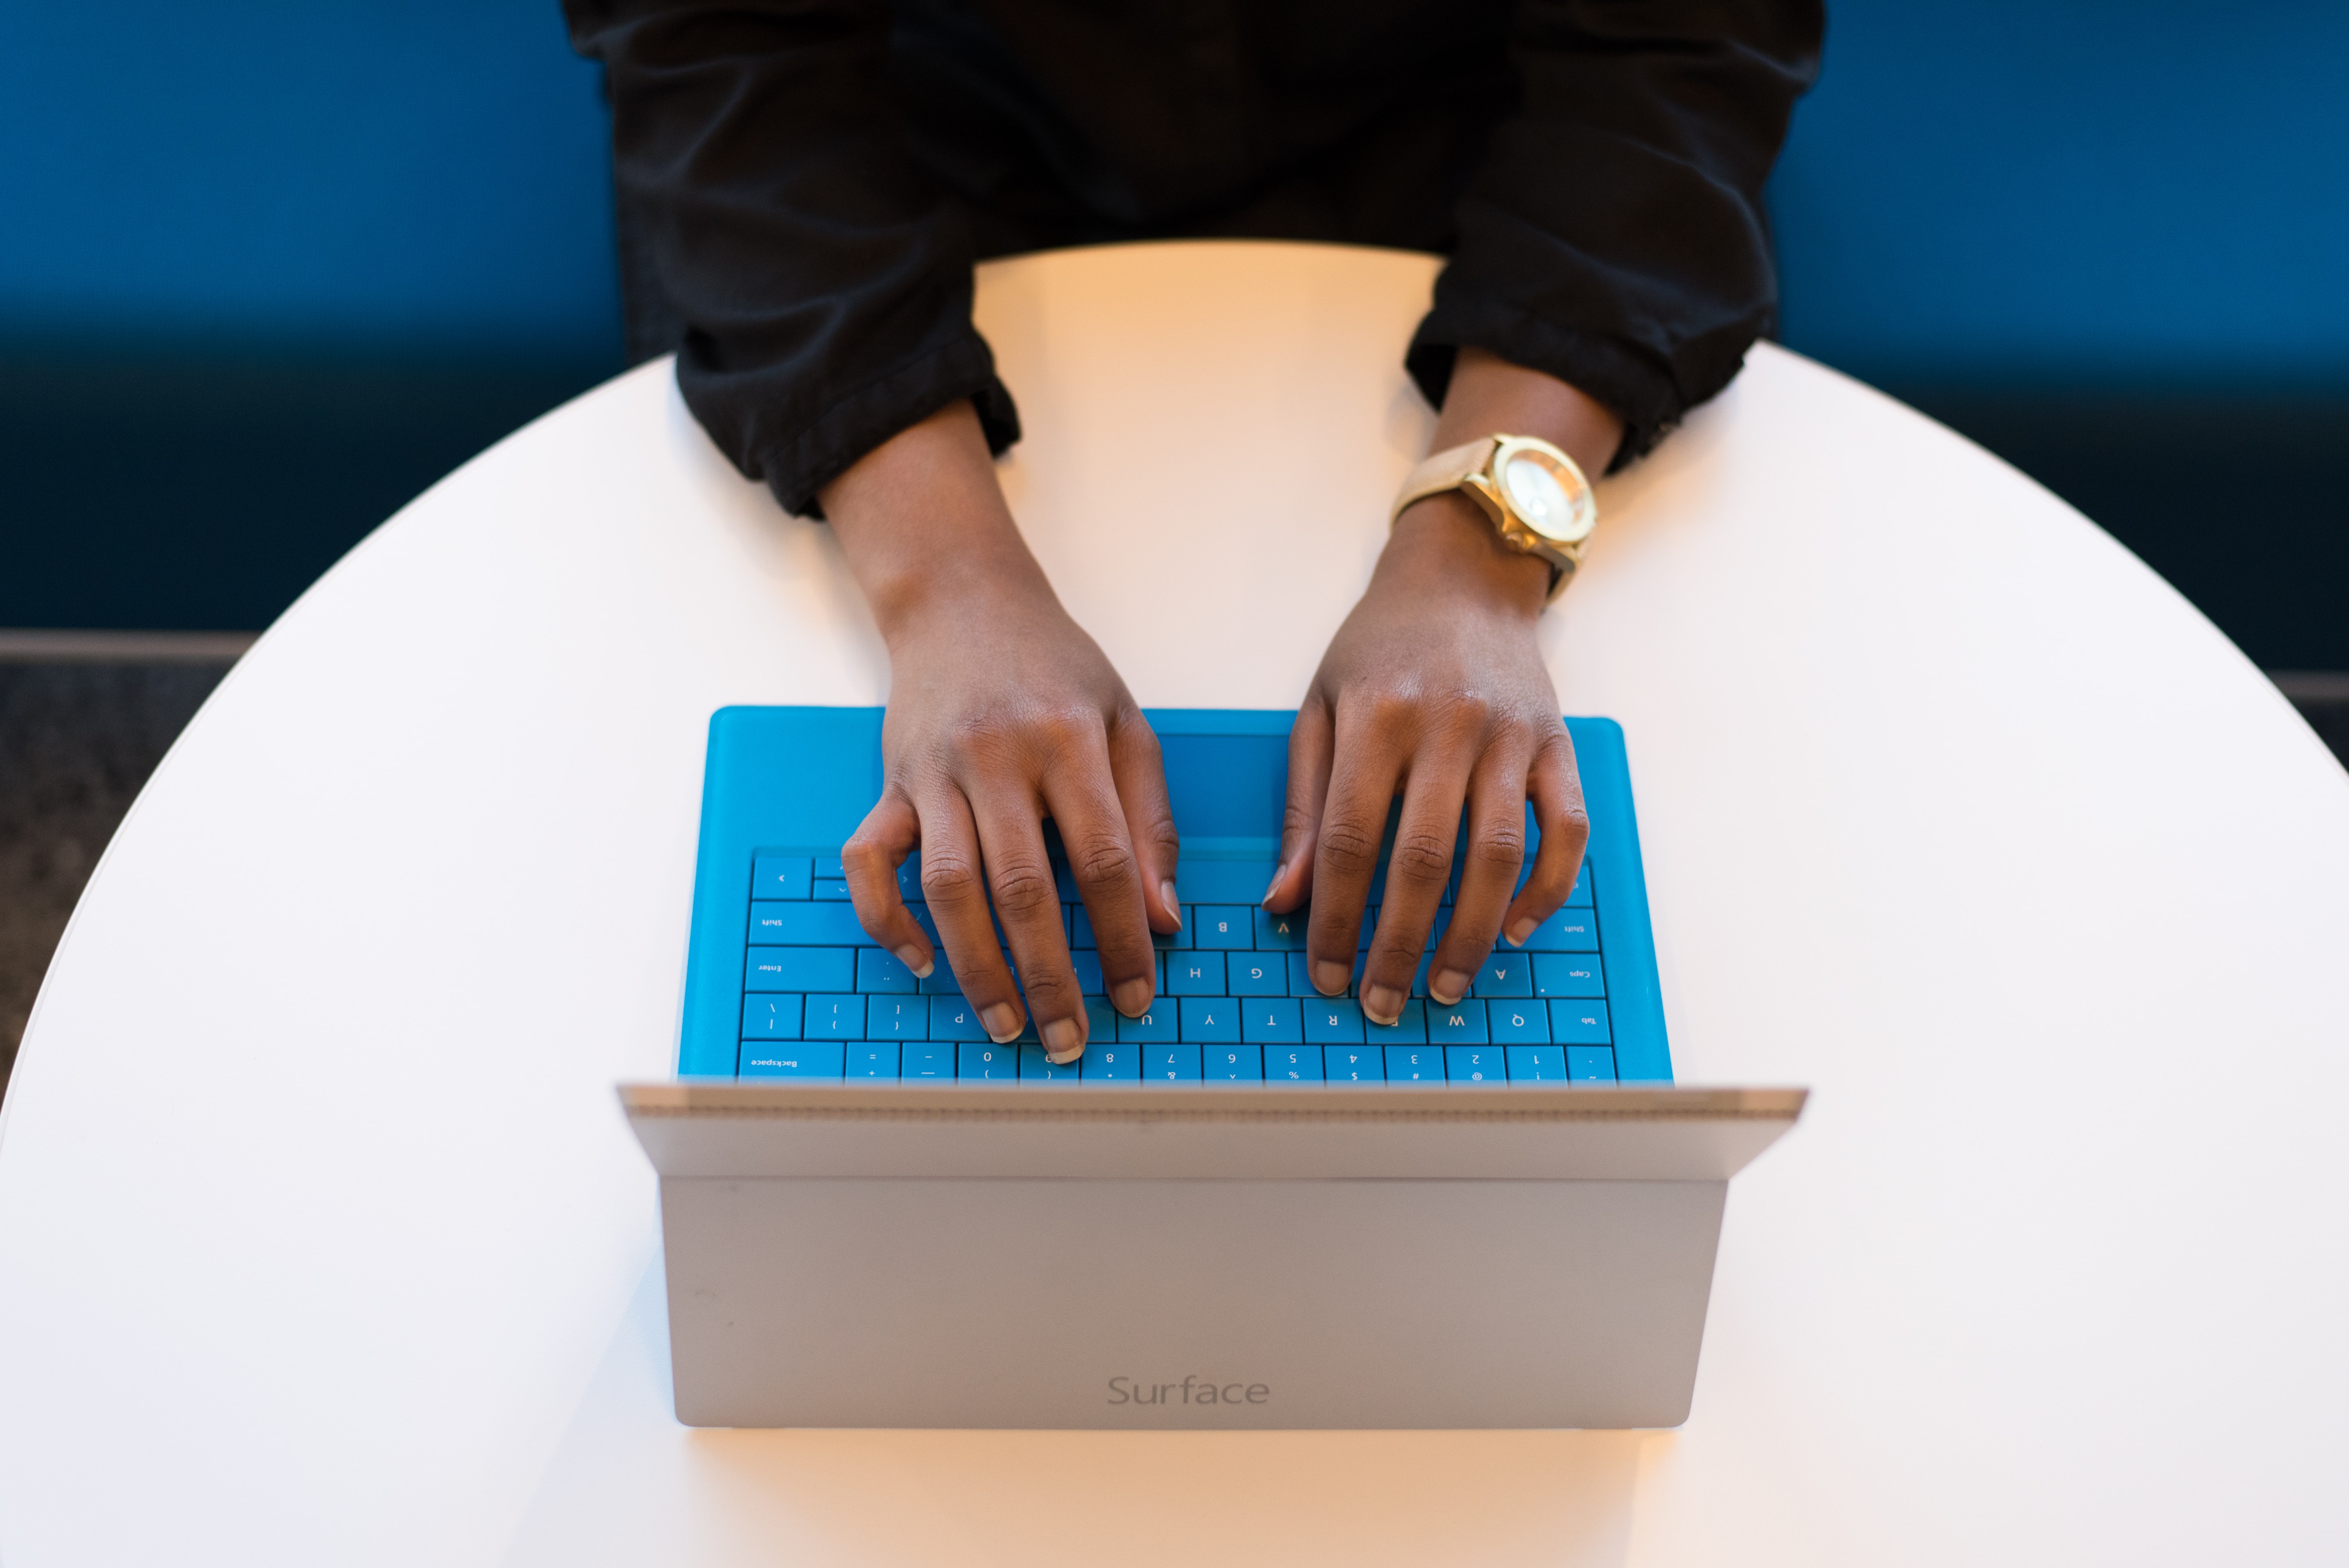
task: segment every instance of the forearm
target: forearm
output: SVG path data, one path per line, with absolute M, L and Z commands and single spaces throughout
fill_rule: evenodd
M 979 423 L 968 401 L 959 399 L 869 451 L 820 492 L 821 504 L 885 638 L 895 645 L 908 627 L 952 604 L 988 600 L 1052 598 L 1050 587 L 1009 512 Z
M 1623 421 L 1603 405 L 1554 376 L 1513 365 L 1482 349 L 1461 349 L 1431 449 L 1438 451 L 1497 433 L 1533 435 L 1562 449 L 1592 480 L 1606 472 L 1623 435 Z

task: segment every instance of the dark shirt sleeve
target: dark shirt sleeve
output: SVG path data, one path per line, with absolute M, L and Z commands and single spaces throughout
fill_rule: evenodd
M 1457 210 L 1457 243 L 1407 361 L 1428 400 L 1440 407 L 1458 347 L 1474 346 L 1568 381 L 1613 409 L 1627 424 L 1617 467 L 1643 455 L 1691 408 L 1726 387 L 1754 340 L 1775 328 L 1776 292 L 1761 193 L 1797 98 L 1815 76 L 1825 20 L 1816 0 L 1523 0 L 1513 19 L 1511 54 L 1524 96 L 1503 122 Z
M 816 491 L 873 447 L 957 398 L 972 398 L 997 452 L 1018 438 L 1017 412 L 971 320 L 973 249 L 964 222 L 914 165 L 885 72 L 891 18 L 884 0 L 565 0 L 574 46 L 606 65 L 619 202 L 679 325 L 678 383 L 696 418 L 746 475 L 765 480 L 789 511 L 809 512 Z

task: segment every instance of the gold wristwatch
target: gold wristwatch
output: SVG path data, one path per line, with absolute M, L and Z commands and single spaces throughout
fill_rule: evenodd
M 1593 489 L 1579 467 L 1560 449 L 1537 438 L 1503 433 L 1431 455 L 1408 475 L 1391 511 L 1390 525 L 1414 501 L 1452 490 L 1464 490 L 1483 509 L 1502 538 L 1511 548 L 1543 558 L 1553 569 L 1548 598 L 1554 601 L 1576 570 L 1598 519 Z

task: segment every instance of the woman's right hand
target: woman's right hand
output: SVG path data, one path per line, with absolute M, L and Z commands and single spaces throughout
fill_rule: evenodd
M 1021 990 L 1049 1059 L 1067 1063 L 1081 1055 L 1090 1030 L 1041 827 L 1048 816 L 1057 827 L 1097 942 L 1105 990 L 1120 1013 L 1139 1016 L 1155 998 L 1153 930 L 1171 934 L 1181 922 L 1173 882 L 1179 849 L 1155 735 L 1100 647 L 1064 611 L 1011 521 L 974 413 L 960 401 L 877 448 L 826 487 L 820 499 L 891 649 L 892 685 L 884 727 L 884 793 L 843 852 L 852 898 L 864 929 L 920 975 L 928 975 L 935 954 L 900 894 L 896 868 L 918 849 L 923 894 L 960 986 L 992 1039 L 1005 1044 L 1022 1031 Z M 1019 979 L 1004 962 L 996 917 Z

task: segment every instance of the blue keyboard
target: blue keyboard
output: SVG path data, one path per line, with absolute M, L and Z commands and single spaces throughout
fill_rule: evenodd
M 1140 1018 L 1120 1016 L 1107 1000 L 1088 917 L 1059 858 L 1062 925 L 1090 1017 L 1090 1045 L 1076 1064 L 1048 1063 L 1032 1025 L 1012 1044 L 992 1044 L 962 995 L 919 892 L 916 861 L 900 869 L 900 884 L 938 960 L 923 979 L 866 936 L 854 913 L 838 856 L 771 851 L 752 857 L 737 1075 L 743 1078 L 1024 1079 L 1058 1084 L 1302 1081 L 1400 1082 L 1498 1086 L 1512 1082 L 1616 1081 L 1598 920 L 1588 860 L 1568 903 L 1516 949 L 1497 946 L 1462 1000 L 1444 1006 L 1427 997 L 1425 956 L 1398 1022 L 1381 1026 L 1362 1015 L 1351 985 L 1343 997 L 1323 997 L 1306 976 L 1306 911 L 1277 916 L 1247 900 L 1271 882 L 1275 860 L 1185 861 L 1176 876 L 1184 929 L 1158 941 L 1157 1002 Z M 1454 875 L 1429 946 L 1449 923 Z M 1361 942 L 1366 948 L 1377 916 L 1374 905 L 1364 919 Z
M 1089 1012 L 1089 1046 L 1076 1064 L 1050 1065 L 1031 1030 L 1002 1047 L 990 1042 L 964 997 L 922 903 L 916 860 L 899 869 L 900 890 L 931 936 L 937 966 L 922 979 L 865 935 L 850 903 L 838 851 L 880 791 L 880 708 L 722 708 L 711 720 L 679 1060 L 680 1076 L 766 1080 L 1176 1084 L 1378 1083 L 1466 1087 L 1671 1081 L 1643 879 L 1620 730 L 1606 719 L 1569 718 L 1592 826 L 1584 868 L 1567 904 L 1518 948 L 1499 944 L 1461 1001 L 1440 1006 L 1426 995 L 1424 960 L 1399 1022 L 1372 1025 L 1353 996 L 1322 997 L 1304 975 L 1305 912 L 1272 916 L 1257 903 L 1272 876 L 1285 793 L 1287 712 L 1152 709 L 1183 845 L 1176 882 L 1184 928 L 1158 940 L 1157 1002 L 1142 1018 L 1124 1018 L 1107 1002 L 1090 922 L 1055 849 L 1063 927 Z M 1361 927 L 1365 946 L 1375 927 L 1382 872 Z M 1449 923 L 1447 893 L 1429 946 Z

